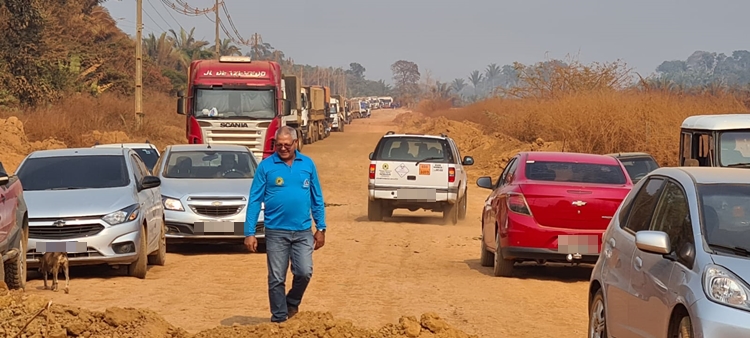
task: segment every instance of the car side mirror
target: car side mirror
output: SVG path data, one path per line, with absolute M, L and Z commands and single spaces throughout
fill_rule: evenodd
M 671 252 L 671 244 L 669 236 L 665 232 L 659 231 L 651 231 L 643 230 L 637 232 L 635 238 L 636 247 L 642 251 L 654 254 L 663 255 L 669 255 Z
M 374 152 L 371 152 L 369 155 L 369 159 L 372 160 L 374 155 Z
M 155 188 L 160 186 L 161 182 L 159 178 L 155 176 L 145 176 L 141 182 L 139 191 L 144 190 Z
M 472 157 L 470 156 L 466 156 L 463 158 L 462 165 L 469 166 L 473 165 L 474 163 L 474 161 Z
M 4 186 L 4 185 L 8 184 L 9 180 L 9 176 L 8 175 L 4 173 L 0 173 L 0 186 Z
M 488 176 L 482 176 L 477 179 L 476 183 L 478 187 L 491 190 L 493 189 L 492 178 Z

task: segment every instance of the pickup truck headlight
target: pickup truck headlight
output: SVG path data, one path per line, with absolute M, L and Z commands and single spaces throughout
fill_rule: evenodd
M 704 291 L 709 299 L 715 302 L 725 305 L 745 310 L 750 310 L 750 302 L 747 301 L 750 294 L 750 289 L 744 281 L 727 269 L 721 266 L 711 264 L 705 268 L 703 276 L 703 283 Z
M 173 198 L 164 196 L 162 196 L 162 201 L 165 209 L 173 211 L 183 211 L 185 210 L 180 200 L 178 199 Z
M 115 225 L 136 220 L 138 217 L 140 209 L 138 204 L 134 204 L 132 205 L 117 211 L 113 212 L 102 217 L 104 221 L 111 225 Z

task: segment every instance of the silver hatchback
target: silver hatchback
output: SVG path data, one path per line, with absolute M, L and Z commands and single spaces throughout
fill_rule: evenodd
M 36 151 L 27 156 L 17 169 L 17 175 L 22 183 L 29 216 L 29 235 L 27 261 L 29 268 L 38 267 L 41 255 L 45 252 L 67 252 L 71 266 L 80 265 L 108 264 L 116 267 L 127 265 L 129 275 L 145 279 L 148 264 L 164 265 L 166 256 L 164 213 L 160 200 L 159 178 L 150 175 L 144 163 L 134 150 L 125 148 L 73 148 L 66 149 Z
M 681 167 L 656 169 L 646 176 L 635 186 L 619 207 L 603 237 L 602 251 L 591 275 L 589 293 L 589 337 L 718 337 L 725 338 L 750 336 L 750 226 L 750 183 L 747 169 L 731 168 Z
M 249 193 L 257 165 L 254 155 L 248 147 L 239 145 L 224 145 L 187 144 L 168 146 L 153 171 L 161 179 L 161 197 L 165 212 L 168 231 L 166 237 L 170 243 L 241 243 L 244 238 L 244 225 Z M 260 240 L 264 239 L 263 211 L 261 212 L 256 228 L 256 237 Z

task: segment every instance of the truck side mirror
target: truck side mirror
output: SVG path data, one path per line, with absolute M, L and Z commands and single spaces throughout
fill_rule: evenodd
M 177 113 L 181 115 L 185 115 L 184 106 L 184 97 L 179 97 L 177 101 Z
M 284 116 L 288 116 L 291 115 L 291 100 L 287 99 L 285 100 L 284 101 L 284 110 L 283 112 Z

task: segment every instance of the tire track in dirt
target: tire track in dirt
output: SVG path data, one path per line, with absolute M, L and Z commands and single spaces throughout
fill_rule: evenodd
M 329 229 L 326 246 L 314 254 L 314 276 L 303 301 L 302 311 L 329 311 L 337 318 L 348 319 L 362 326 L 377 327 L 398 321 L 400 316 L 434 311 L 458 328 L 485 337 L 579 338 L 586 333 L 586 293 L 588 269 L 565 267 L 539 267 L 521 268 L 521 278 L 491 278 L 491 268 L 479 267 L 479 223 L 481 208 L 488 191 L 477 188 L 470 181 L 467 219 L 455 225 L 440 225 L 439 214 L 397 211 L 395 217 L 382 222 L 366 222 L 368 154 L 386 131 L 399 129 L 390 121 L 398 111 L 375 111 L 372 118 L 355 120 L 343 133 L 334 133 L 327 139 L 304 147 L 303 151 L 315 160 L 322 183 L 326 203 L 342 205 L 326 207 Z M 269 315 L 265 254 L 248 254 L 242 249 L 226 247 L 196 247 L 178 251 L 170 246 L 166 266 L 150 268 L 146 280 L 124 277 L 108 268 L 80 267 L 71 269 L 71 291 L 69 295 L 41 290 L 42 280 L 31 280 L 27 287 L 29 293 L 40 294 L 56 302 L 102 311 L 111 306 L 148 308 L 162 314 L 170 323 L 193 332 L 222 325 L 268 322 Z M 292 278 L 288 275 L 288 288 Z

